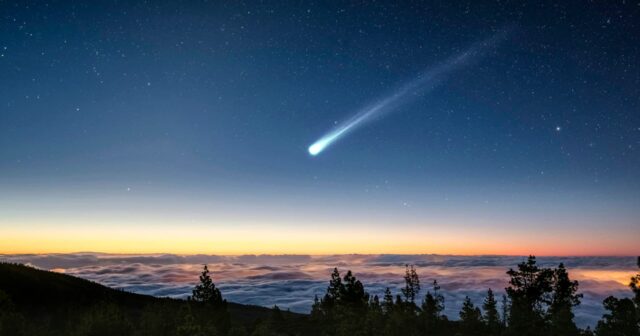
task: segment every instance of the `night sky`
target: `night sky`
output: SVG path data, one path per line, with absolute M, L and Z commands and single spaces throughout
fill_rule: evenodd
M 348 2 L 131 1 L 1 1 L 0 16 L 0 253 L 77 251 L 207 253 L 449 253 L 453 254 L 634 255 L 640 235 L 640 5 L 639 1 L 493 2 Z M 317 156 L 309 155 L 308 147 L 333 128 L 412 81 L 425 71 L 506 30 L 505 36 L 431 87 L 415 87 L 400 105 L 352 131 Z

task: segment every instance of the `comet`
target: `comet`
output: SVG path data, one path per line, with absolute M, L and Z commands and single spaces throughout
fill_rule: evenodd
M 507 36 L 510 30 L 502 30 L 491 37 L 474 43 L 464 51 L 453 56 L 443 62 L 426 69 L 415 78 L 401 86 L 394 91 L 377 100 L 373 103 L 364 107 L 325 134 L 307 148 L 310 155 L 316 156 L 343 137 L 368 122 L 389 112 L 396 110 L 420 96 L 429 93 L 455 72 L 462 69 L 482 57 L 489 50 L 494 47 Z

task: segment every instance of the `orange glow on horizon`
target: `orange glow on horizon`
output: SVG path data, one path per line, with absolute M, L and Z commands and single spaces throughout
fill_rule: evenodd
M 541 236 L 505 232 L 500 234 L 478 230 L 443 229 L 415 230 L 408 234 L 404 232 L 399 233 L 389 229 L 368 230 L 361 227 L 329 228 L 275 228 L 243 226 L 231 228 L 188 226 L 151 228 L 139 225 L 123 226 L 108 226 L 77 228 L 71 226 L 30 228 L 22 227 L 3 229 L 0 238 L 0 253 L 7 254 L 30 253 L 70 253 L 83 251 L 125 254 L 144 254 L 155 253 L 232 255 L 251 254 L 305 254 L 316 255 L 339 254 L 441 254 L 464 255 L 505 255 L 572 256 L 596 255 L 623 256 L 637 255 L 634 242 L 618 242 L 611 244 L 601 236 L 596 240 L 587 236 L 575 236 L 570 240 L 555 236 Z
M 628 286 L 631 278 L 635 273 L 630 272 L 626 270 L 603 270 L 595 269 L 591 270 L 585 269 L 581 269 L 577 272 L 577 276 L 580 277 L 603 282 L 608 281 L 612 281 L 623 286 Z

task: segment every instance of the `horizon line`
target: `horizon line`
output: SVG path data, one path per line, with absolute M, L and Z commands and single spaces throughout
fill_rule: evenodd
M 64 255 L 85 254 L 108 255 L 118 256 L 135 255 L 164 255 L 187 256 L 214 256 L 227 257 L 250 256 L 307 256 L 311 257 L 332 256 L 359 256 L 385 255 L 408 256 L 448 256 L 471 257 L 526 257 L 530 256 L 541 257 L 617 257 L 621 258 L 630 257 L 640 257 L 640 252 L 636 254 L 537 254 L 533 253 L 523 254 L 490 254 L 474 253 L 470 254 L 440 253 L 383 253 L 359 253 L 355 252 L 351 253 L 264 253 L 247 253 L 237 254 L 215 253 L 183 253 L 161 252 L 111 252 L 89 251 L 61 252 L 0 252 L 0 256 L 17 255 Z

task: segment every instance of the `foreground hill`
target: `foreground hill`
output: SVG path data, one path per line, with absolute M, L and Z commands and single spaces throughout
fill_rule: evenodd
M 126 330 L 125 334 L 149 334 L 145 332 L 133 332 L 139 329 L 147 329 L 144 324 L 161 324 L 165 326 L 163 334 L 174 335 L 180 327 L 187 329 L 191 328 L 190 320 L 210 320 L 211 329 L 225 329 L 205 334 L 224 334 L 232 330 L 240 335 L 247 333 L 274 318 L 291 320 L 289 329 L 299 329 L 296 325 L 303 323 L 304 315 L 287 312 L 257 306 L 226 303 L 223 310 L 193 303 L 189 304 L 184 300 L 160 298 L 117 290 L 83 279 L 63 274 L 41 270 L 18 264 L 0 263 L 0 308 L 6 316 L 8 311 L 15 313 L 13 319 L 0 319 L 0 334 L 24 333 L 54 335 L 85 334 L 97 335 L 97 332 L 83 332 L 101 319 L 105 319 L 104 325 L 123 325 Z M 109 331 L 105 330 L 105 335 L 114 335 L 113 330 Z

